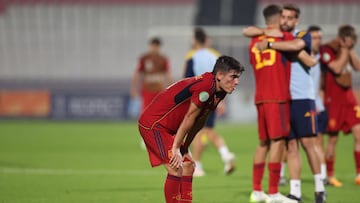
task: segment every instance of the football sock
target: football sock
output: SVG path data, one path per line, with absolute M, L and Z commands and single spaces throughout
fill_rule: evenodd
M 332 156 L 326 159 L 326 161 L 327 173 L 329 177 L 335 176 L 334 175 L 334 166 L 335 158 Z
M 220 154 L 223 161 L 227 160 L 224 158 L 227 157 L 227 156 L 230 152 L 227 146 L 225 145 L 223 146 L 221 146 L 218 150 L 218 151 Z
M 299 180 L 290 180 L 290 194 L 300 199 L 301 197 L 301 181 Z
M 179 201 L 181 198 L 180 190 L 181 186 L 181 177 L 179 177 L 172 175 L 168 174 L 166 179 L 164 187 L 164 191 L 165 195 L 166 203 L 178 203 L 178 199 Z
M 321 164 L 321 176 L 323 180 L 327 178 L 327 173 L 326 164 Z
M 258 163 L 253 165 L 253 190 L 256 191 L 262 191 L 262 188 L 261 183 L 264 173 L 264 171 L 265 163 Z
M 315 192 L 323 192 L 325 191 L 322 175 L 320 174 L 316 174 L 314 175 L 315 187 Z
M 184 176 L 182 177 L 181 190 L 181 201 L 178 202 L 188 202 L 186 203 L 192 202 L 192 183 L 193 177 L 191 176 Z
M 279 163 L 268 163 L 269 177 L 269 189 L 268 193 L 270 194 L 274 194 L 278 193 L 278 189 L 279 181 L 280 177 L 281 163 L 277 162 Z
M 354 155 L 355 161 L 356 170 L 357 174 L 360 174 L 360 151 L 354 151 Z

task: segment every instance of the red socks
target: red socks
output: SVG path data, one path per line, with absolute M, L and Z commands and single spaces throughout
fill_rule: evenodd
M 257 163 L 259 164 L 254 164 L 253 167 L 253 190 L 256 191 L 262 191 L 262 188 L 261 183 L 264 173 L 264 169 L 265 163 Z
M 360 174 L 360 151 L 354 151 L 354 155 L 355 161 L 356 170 L 357 174 Z
M 192 181 L 193 177 L 191 176 L 184 176 L 182 177 L 181 190 L 181 201 L 180 199 L 179 203 L 191 203 L 192 201 Z
M 270 194 L 274 194 L 278 193 L 278 189 L 279 181 L 280 177 L 281 163 L 268 163 L 269 177 L 269 189 L 268 193 Z
M 164 191 L 165 195 L 166 203 L 191 203 L 192 201 L 192 176 L 187 176 L 179 177 L 168 174 L 165 182 Z
M 327 158 L 326 161 L 327 173 L 328 177 L 330 177 L 334 176 L 334 167 L 335 157 L 332 156 L 332 157 Z
M 179 177 L 168 174 L 166 179 L 164 187 L 164 191 L 165 195 L 166 203 L 178 203 L 178 199 L 179 201 L 181 198 L 180 192 L 181 184 L 181 177 Z

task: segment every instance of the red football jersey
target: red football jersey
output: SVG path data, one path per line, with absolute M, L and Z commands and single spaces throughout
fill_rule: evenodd
M 283 32 L 284 36 L 281 38 L 276 38 L 263 36 L 253 37 L 249 47 L 250 63 L 252 64 L 255 77 L 256 90 L 255 91 L 255 103 L 276 103 L 288 101 L 290 100 L 290 92 L 289 88 L 290 82 L 290 62 L 284 53 L 277 51 L 273 49 L 267 49 L 263 51 L 259 51 L 254 44 L 261 41 L 266 37 L 269 42 L 291 40 L 295 38 L 289 33 Z
M 325 104 L 331 104 L 329 103 L 342 105 L 347 104 L 355 105 L 356 103 L 356 99 L 354 95 L 351 87 L 346 88 L 341 86 L 336 82 L 335 78 L 336 76 L 328 66 L 328 64 L 335 60 L 336 58 L 336 51 L 327 45 L 324 45 L 320 47 L 320 61 L 322 65 L 323 71 L 325 71 L 325 84 L 324 82 L 325 88 L 324 89 L 325 96 L 324 100 Z
M 165 129 L 174 134 L 176 133 L 188 110 L 191 102 L 195 103 L 199 107 L 204 109 L 204 111 L 209 110 L 215 110 L 218 103 L 226 96 L 225 92 L 216 93 L 215 85 L 216 85 L 214 74 L 207 72 L 200 76 L 187 78 L 175 83 L 157 95 L 151 103 L 147 107 L 140 116 L 139 123 L 145 127 L 153 129 L 152 128 L 159 124 Z

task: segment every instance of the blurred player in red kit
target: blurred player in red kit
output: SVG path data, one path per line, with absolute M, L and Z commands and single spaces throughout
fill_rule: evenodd
M 225 98 L 226 94 L 232 93 L 239 82 L 239 78 L 244 68 L 238 61 L 231 57 L 227 56 L 222 56 L 216 60 L 213 72 L 207 72 L 199 76 L 187 78 L 181 80 L 173 84 L 156 96 L 152 102 L 148 105 L 142 113 L 138 122 L 139 131 L 146 145 L 150 161 L 152 167 L 163 165 L 167 171 L 167 177 L 165 181 L 164 190 L 166 203 L 173 203 L 192 202 L 192 181 L 195 165 L 188 150 L 188 148 L 194 137 L 203 127 L 209 114 L 216 109 L 219 102 Z
M 360 185 L 360 108 L 355 98 L 352 88 L 351 74 L 350 70 L 353 69 L 359 72 L 360 68 L 360 60 L 354 49 L 357 40 L 357 36 L 354 27 L 350 25 L 344 25 L 339 28 L 337 37 L 320 48 L 321 62 L 325 70 L 324 97 L 325 106 L 328 112 L 328 129 L 327 129 L 329 137 L 325 154 L 328 178 L 328 183 L 336 187 L 341 187 L 342 183 L 336 179 L 334 172 L 335 152 L 335 148 L 338 138 L 339 131 L 343 131 L 345 134 L 352 133 L 354 137 L 354 156 L 357 175 L 355 179 L 355 184 Z
M 155 37 L 150 40 L 149 45 L 149 51 L 141 56 L 139 60 L 138 66 L 134 73 L 132 80 L 131 87 L 131 98 L 134 100 L 139 98 L 139 84 L 141 87 L 140 89 L 142 102 L 141 109 L 142 112 L 145 108 L 160 91 L 164 90 L 166 86 L 170 84 L 172 80 L 170 72 L 169 63 L 168 59 L 160 53 L 161 43 L 160 38 Z M 138 83 L 140 79 L 140 84 Z

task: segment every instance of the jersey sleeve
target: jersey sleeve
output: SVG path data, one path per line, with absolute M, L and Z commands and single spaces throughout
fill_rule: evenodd
M 297 33 L 296 36 L 296 37 L 304 40 L 305 44 L 304 50 L 310 55 L 311 53 L 311 36 L 309 32 L 303 31 L 301 31 Z
M 320 59 L 321 63 L 328 65 L 328 64 L 336 59 L 336 56 L 334 52 L 331 48 L 327 46 L 324 46 L 320 48 Z
M 202 76 L 198 76 L 197 79 L 198 80 L 202 80 L 202 81 L 201 81 L 197 83 L 191 87 L 192 96 L 191 97 L 191 101 L 196 104 L 199 108 L 206 106 L 210 98 L 211 93 L 211 89 L 212 89 L 208 83 L 204 80 L 203 80 L 202 79 Z

